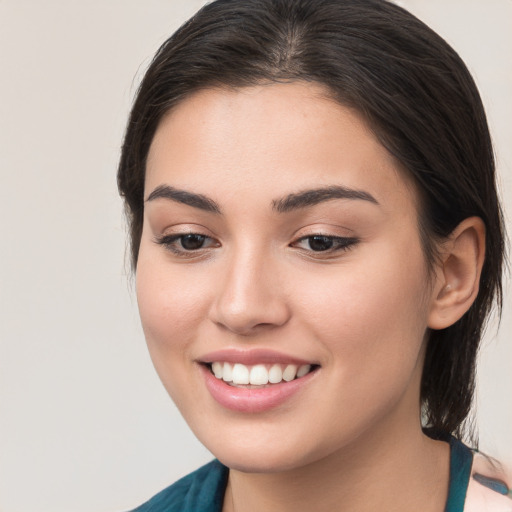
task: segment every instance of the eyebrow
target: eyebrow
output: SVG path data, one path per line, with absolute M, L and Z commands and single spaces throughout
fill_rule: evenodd
M 213 200 L 204 195 L 181 190 L 167 185 L 160 185 L 152 191 L 146 200 L 148 202 L 159 198 L 163 198 L 194 207 L 212 213 L 220 214 L 221 210 L 218 204 Z
M 378 201 L 368 192 L 341 186 L 334 185 L 325 187 L 300 191 L 272 201 L 272 209 L 280 213 L 286 213 L 295 210 L 313 206 L 334 199 L 346 199 L 367 201 L 376 205 L 379 205 Z M 168 199 L 180 203 L 205 211 L 218 214 L 222 213 L 219 205 L 212 199 L 204 195 L 178 189 L 168 185 L 160 185 L 153 190 L 145 201 L 148 202 L 160 198 Z
M 328 186 L 326 187 L 306 190 L 290 194 L 278 200 L 272 201 L 272 208 L 279 213 L 283 213 L 316 205 L 320 203 L 334 199 L 346 199 L 367 201 L 376 205 L 379 205 L 378 201 L 369 193 L 362 190 L 358 190 L 341 186 Z

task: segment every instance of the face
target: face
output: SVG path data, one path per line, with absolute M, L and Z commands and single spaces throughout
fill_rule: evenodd
M 406 435 L 406 430 L 419 429 L 419 390 L 425 333 L 430 302 L 426 265 L 419 238 L 415 190 L 357 113 L 330 100 L 319 85 L 292 83 L 227 90 L 202 90 L 181 103 L 161 122 L 150 148 L 145 186 L 144 223 L 137 270 L 137 293 L 141 319 L 151 356 L 161 380 L 196 435 L 214 455 L 230 467 L 250 471 L 279 471 L 298 467 L 347 452 L 358 443 L 377 434 Z

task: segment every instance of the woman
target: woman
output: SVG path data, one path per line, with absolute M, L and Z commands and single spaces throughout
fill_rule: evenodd
M 381 0 L 219 0 L 203 8 L 161 47 L 143 80 L 129 120 L 118 175 L 120 192 L 126 200 L 140 313 L 150 353 L 161 380 L 195 434 L 218 459 L 170 487 L 136 510 L 284 511 L 289 510 L 386 510 L 459 511 L 472 509 L 509 510 L 508 489 L 492 468 L 461 443 L 472 401 L 476 355 L 483 326 L 494 302 L 500 305 L 503 252 L 502 218 L 496 193 L 492 148 L 482 104 L 472 78 L 456 53 L 429 28 L 401 8 Z

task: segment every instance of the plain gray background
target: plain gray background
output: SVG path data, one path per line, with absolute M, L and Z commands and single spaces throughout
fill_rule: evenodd
M 0 512 L 101 512 L 127 510 L 212 457 L 191 435 L 158 381 L 147 354 L 137 314 L 133 288 L 124 266 L 125 230 L 114 178 L 128 108 L 142 73 L 157 47 L 204 2 L 199 0 L 90 0 L 86 3 L 73 0 L 0 0 L 0 236 Z M 474 73 L 484 98 L 496 146 L 501 185 L 509 221 L 512 210 L 512 140 L 510 124 L 512 117 L 512 0 L 404 0 L 399 2 L 433 27 L 456 48 Z M 512 321 L 511 292 L 509 283 L 503 321 L 498 337 L 491 328 L 481 357 L 477 411 L 483 449 L 512 465 L 512 399 Z

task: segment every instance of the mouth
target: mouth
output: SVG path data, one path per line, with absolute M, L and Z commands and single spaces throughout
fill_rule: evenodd
M 272 364 L 264 363 L 260 363 L 249 365 L 238 363 L 233 363 L 226 361 L 212 361 L 214 362 L 204 363 L 211 373 L 217 379 L 224 382 L 230 386 L 248 389 L 256 389 L 268 387 L 300 379 L 315 371 L 320 366 L 315 364 L 276 363 Z
M 201 369 L 206 387 L 213 399 L 224 408 L 239 413 L 263 413 L 272 411 L 284 404 L 289 404 L 293 401 L 295 396 L 302 396 L 311 389 L 319 389 L 313 383 L 320 372 L 321 366 L 317 362 L 266 349 L 239 350 L 233 349 L 224 349 L 205 354 L 196 361 Z

